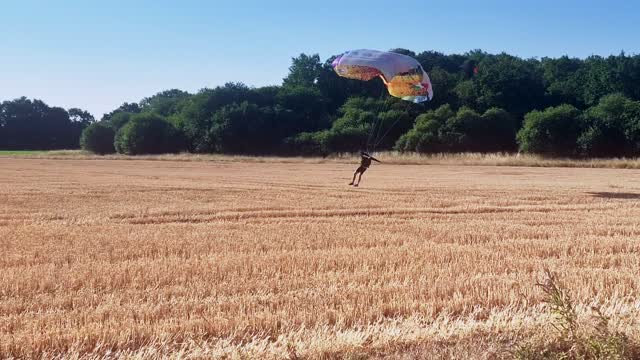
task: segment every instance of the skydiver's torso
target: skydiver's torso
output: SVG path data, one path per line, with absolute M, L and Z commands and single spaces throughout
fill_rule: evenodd
M 372 161 L 370 157 L 362 156 L 361 161 L 361 167 L 368 168 L 371 164 Z

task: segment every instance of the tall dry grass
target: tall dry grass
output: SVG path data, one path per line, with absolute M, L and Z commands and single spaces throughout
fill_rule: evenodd
M 204 357 L 223 358 L 365 358 L 390 356 L 400 358 L 492 358 L 513 356 L 512 349 L 549 327 L 544 295 L 535 286 L 543 267 L 551 268 L 564 280 L 572 295 L 578 320 L 591 316 L 592 305 L 611 318 L 611 329 L 640 338 L 640 240 L 640 192 L 636 172 L 608 169 L 374 165 L 364 176 L 361 189 L 346 186 L 356 164 L 299 162 L 189 161 L 2 159 L 0 166 L 0 358 Z
M 553 158 L 530 154 L 508 153 L 441 153 L 435 154 L 403 153 L 391 151 L 377 153 L 374 155 L 388 164 L 399 165 L 455 165 L 488 166 L 531 167 L 603 168 L 624 169 L 640 169 L 640 158 L 601 158 L 587 159 Z M 4 155 L 0 153 L 0 158 L 21 158 L 63 160 L 138 160 L 171 161 L 239 162 L 262 163 L 297 163 L 320 164 L 334 163 L 343 164 L 351 163 L 359 158 L 359 155 L 347 153 L 341 154 L 334 154 L 324 157 L 305 157 L 257 156 L 183 153 L 177 154 L 147 155 L 130 156 L 117 154 L 109 155 L 97 155 L 77 150 L 61 150 L 57 151 L 51 151 L 41 154 L 12 154 Z

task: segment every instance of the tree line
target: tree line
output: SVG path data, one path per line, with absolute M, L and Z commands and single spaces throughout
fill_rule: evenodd
M 362 82 L 338 77 L 331 67 L 332 57 L 323 62 L 318 55 L 301 54 L 293 59 L 287 76 L 280 85 L 255 88 L 238 83 L 203 89 L 194 94 L 175 89 L 161 92 L 136 103 L 126 103 L 95 121 L 79 109 L 50 108 L 40 101 L 23 99 L 3 102 L 0 106 L 0 148 L 17 149 L 83 148 L 98 153 L 144 154 L 187 151 L 201 153 L 311 155 L 368 150 L 392 150 L 429 153 L 438 152 L 510 152 L 521 151 L 554 156 L 587 157 L 640 156 L 640 56 L 619 55 L 606 57 L 525 59 L 507 54 L 491 54 L 478 50 L 462 54 L 448 55 L 432 51 L 417 53 L 404 49 L 394 51 L 415 57 L 430 75 L 434 90 L 434 100 L 428 103 L 415 104 L 390 97 L 381 81 Z
M 94 117 L 86 111 L 74 108 L 68 110 L 58 107 L 51 107 L 39 100 L 31 100 L 24 97 L 0 103 L 0 150 L 41 150 L 72 149 L 80 147 L 79 141 L 82 131 L 96 121 Z

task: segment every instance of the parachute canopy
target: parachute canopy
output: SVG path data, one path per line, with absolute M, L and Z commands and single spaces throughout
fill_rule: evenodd
M 390 94 L 401 99 L 418 103 L 431 100 L 434 95 L 429 77 L 418 61 L 409 56 L 391 52 L 384 52 L 375 50 L 359 49 L 345 52 L 333 61 L 332 66 L 338 75 L 347 78 L 365 81 L 378 77 L 382 79 Z

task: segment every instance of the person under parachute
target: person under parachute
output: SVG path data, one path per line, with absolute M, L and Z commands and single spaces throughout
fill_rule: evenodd
M 433 91 L 429 77 L 417 60 L 409 56 L 397 53 L 365 49 L 346 51 L 334 59 L 332 65 L 335 72 L 342 77 L 355 80 L 368 81 L 378 77 L 382 80 L 390 95 L 414 103 L 419 103 L 430 101 L 433 97 Z M 363 173 L 368 169 L 372 161 L 381 162 L 365 152 L 361 152 L 361 164 L 354 174 L 352 182 L 348 185 L 358 186 Z M 370 129 L 372 133 L 376 131 L 376 124 Z M 358 182 L 355 184 L 355 178 L 359 174 Z M 373 152 L 379 140 L 373 146 Z M 369 151 L 369 143 L 366 150 Z
M 354 187 L 358 187 L 361 180 L 363 173 L 368 169 L 372 162 L 372 160 L 380 163 L 382 162 L 372 156 L 366 152 L 361 152 L 361 161 L 360 166 L 356 170 L 353 176 L 353 178 L 349 185 L 353 185 Z M 355 182 L 357 174 L 359 174 L 357 183 Z

